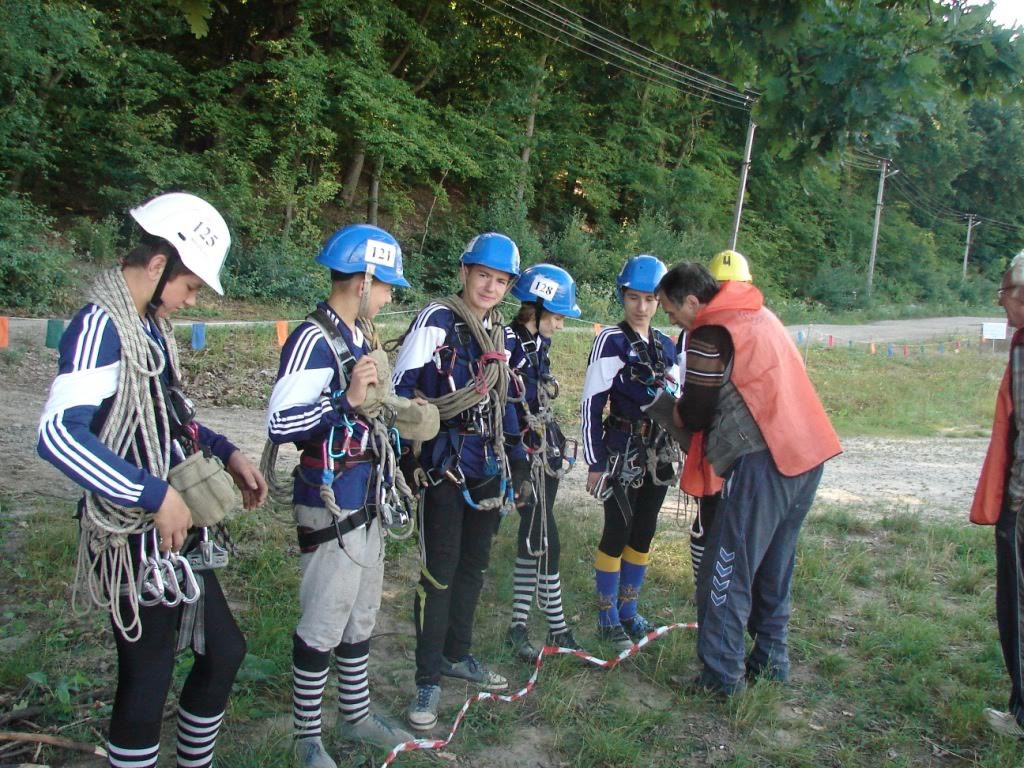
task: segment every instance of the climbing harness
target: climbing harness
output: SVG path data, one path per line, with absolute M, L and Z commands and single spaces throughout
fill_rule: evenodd
M 447 435 L 438 437 L 427 478 L 433 486 L 446 480 L 460 487 L 465 503 L 475 509 L 501 509 L 504 516 L 514 505 L 514 496 L 505 446 L 503 419 L 505 405 L 509 400 L 511 376 L 504 347 L 504 329 L 502 317 L 496 309 L 492 309 L 483 320 L 477 317 L 457 294 L 434 301 L 452 312 L 457 319 L 451 332 L 458 344 L 450 344 L 448 338 L 433 352 L 432 359 L 438 374 L 448 381 L 450 392 L 432 398 L 417 390 L 416 394 L 436 406 L 442 423 L 447 425 Z M 459 440 L 469 434 L 489 439 L 485 469 L 488 476 L 500 476 L 497 496 L 474 500 L 467 487 L 457 461 Z M 476 360 L 468 361 L 471 376 L 463 387 L 455 386 L 454 369 L 459 362 L 459 349 L 465 349 L 472 339 L 482 351 Z

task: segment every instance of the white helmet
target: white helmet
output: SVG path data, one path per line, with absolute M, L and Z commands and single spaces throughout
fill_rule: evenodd
M 185 193 L 168 193 L 154 198 L 140 206 L 130 210 L 130 214 L 144 231 L 169 242 L 175 247 L 183 264 L 218 294 L 224 294 L 219 275 L 231 242 L 228 228 L 223 218 L 215 208 L 204 200 L 194 195 Z

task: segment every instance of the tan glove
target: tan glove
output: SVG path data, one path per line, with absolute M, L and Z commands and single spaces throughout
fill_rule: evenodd
M 368 387 L 366 397 L 363 403 L 354 410 L 369 418 L 376 418 L 386 406 L 396 414 L 396 425 L 403 440 L 416 441 L 426 441 L 436 436 L 441 426 L 437 407 L 428 403 L 420 403 L 394 394 L 391 379 L 391 368 L 386 352 L 379 349 L 370 353 L 378 368 L 378 384 Z

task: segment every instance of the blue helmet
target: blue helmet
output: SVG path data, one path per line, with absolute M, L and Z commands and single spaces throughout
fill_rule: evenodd
M 571 275 L 561 267 L 541 262 L 524 270 L 512 289 L 513 296 L 523 302 L 537 302 L 546 311 L 572 318 L 579 318 L 582 312 L 576 301 L 576 285 Z
M 654 255 L 642 254 L 629 258 L 616 279 L 618 300 L 622 303 L 624 289 L 630 289 L 645 293 L 654 293 L 660 281 L 667 271 L 666 265 Z
M 396 239 L 384 230 L 370 224 L 353 224 L 343 228 L 330 237 L 316 258 L 318 263 L 342 273 L 366 273 L 383 282 L 398 287 L 407 288 L 411 285 L 404 279 L 401 248 Z
M 479 264 L 518 277 L 520 273 L 520 257 L 517 245 L 508 236 L 494 232 L 490 232 L 473 237 L 467 244 L 460 260 L 461 265 Z

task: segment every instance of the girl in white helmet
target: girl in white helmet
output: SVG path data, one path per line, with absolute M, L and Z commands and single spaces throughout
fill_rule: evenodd
M 262 505 L 268 488 L 258 469 L 226 438 L 196 422 L 191 401 L 181 392 L 177 349 L 168 317 L 183 306 L 193 306 L 203 284 L 223 294 L 219 274 L 231 240 L 224 220 L 209 203 L 191 194 L 173 193 L 157 197 L 130 212 L 142 230 L 141 242 L 115 267 L 100 275 L 91 291 L 89 303 L 72 319 L 59 344 L 59 370 L 40 420 L 38 452 L 83 487 L 85 494 L 79 505 L 80 547 L 72 602 L 109 610 L 118 654 L 118 680 L 108 736 L 108 764 L 117 768 L 150 768 L 157 765 L 164 703 L 171 683 L 176 650 L 192 649 L 195 661 L 182 689 L 178 709 L 177 766 L 209 767 L 230 689 L 247 648 L 217 580 L 215 568 L 225 565 L 227 553 L 217 542 L 218 520 L 232 503 L 231 479 L 240 490 L 246 509 Z

